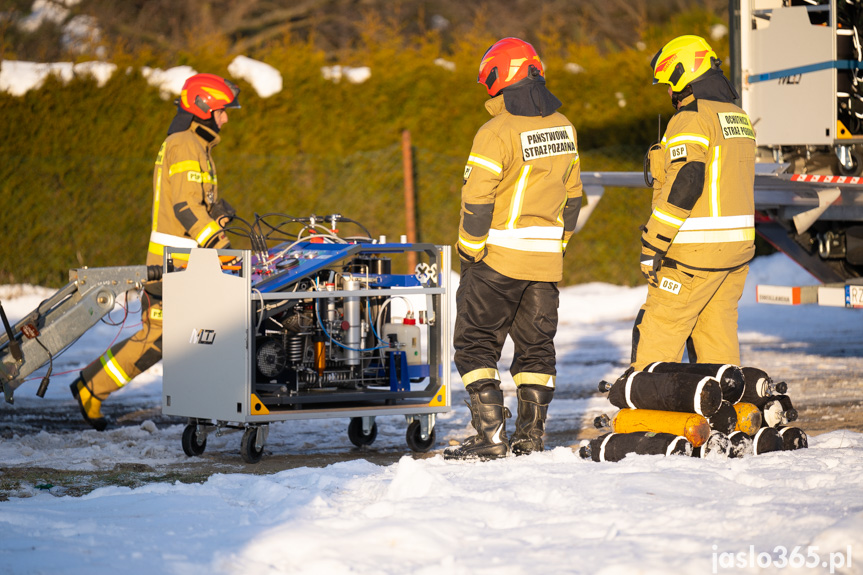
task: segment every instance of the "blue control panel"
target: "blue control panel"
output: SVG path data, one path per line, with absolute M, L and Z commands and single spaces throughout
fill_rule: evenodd
M 256 255 L 252 258 L 252 285 L 262 293 L 276 292 L 281 291 L 301 279 L 350 258 L 365 255 L 373 256 L 385 253 L 404 253 L 408 246 L 404 244 L 350 244 L 302 242 L 294 244 L 285 243 L 269 249 L 266 261 Z M 413 287 L 422 285 L 413 275 L 375 274 L 370 273 L 368 277 L 373 278 L 373 285 L 381 287 Z

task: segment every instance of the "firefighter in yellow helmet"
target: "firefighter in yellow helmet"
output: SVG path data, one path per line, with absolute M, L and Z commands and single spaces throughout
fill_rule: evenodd
M 162 266 L 165 246 L 184 248 L 204 247 L 221 249 L 231 247 L 223 229 L 234 215 L 233 208 L 218 196 L 216 171 L 211 150 L 220 142 L 220 130 L 228 121 L 227 108 L 240 108 L 238 101 L 239 88 L 227 79 L 211 74 L 197 74 L 186 80 L 176 104 L 177 112 L 168 129 L 168 136 L 159 150 L 155 164 L 153 185 L 154 189 L 152 224 L 146 264 Z M 101 403 L 111 394 L 159 361 L 162 356 L 162 281 L 148 283 L 141 295 L 142 307 L 142 327 L 136 334 L 112 347 L 82 370 L 70 387 L 84 418 L 91 426 L 100 431 L 106 428 L 107 422 L 101 410 Z
M 477 434 L 444 451 L 445 459 L 488 459 L 543 450 L 544 425 L 554 390 L 556 371 L 553 339 L 557 328 L 559 295 L 556 283 L 562 279 L 562 255 L 575 228 L 583 197 L 575 128 L 564 115 L 556 111 L 562 104 L 546 87 L 544 68 L 533 46 L 517 38 L 505 38 L 494 44 L 482 58 L 478 79 L 492 97 L 484 105 L 493 117 L 476 133 L 465 170 L 459 235 L 456 247 L 461 260 L 461 281 L 456 295 L 457 313 L 454 330 L 455 362 L 470 398 L 471 422 Z M 513 340 L 515 353 L 510 371 L 517 386 L 518 412 L 512 440 L 508 440 L 506 429 L 508 410 L 504 405 L 497 365 L 507 335 Z
M 738 304 L 754 251 L 754 184 L 755 136 L 749 116 L 733 102 L 740 96 L 720 70 L 720 59 L 704 39 L 697 36 L 682 36 L 667 43 L 652 60 L 654 83 L 667 84 L 675 112 L 661 141 L 648 152 L 654 191 L 651 216 L 642 228 L 641 269 L 649 284 L 647 298 L 636 319 L 632 339 L 632 368 L 640 370 L 653 361 L 680 362 L 689 337 L 689 358 L 691 362 L 741 364 L 737 332 Z

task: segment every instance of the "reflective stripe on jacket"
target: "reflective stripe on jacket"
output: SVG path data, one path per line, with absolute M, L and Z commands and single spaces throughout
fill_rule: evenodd
M 666 258 L 691 268 L 711 270 L 733 268 L 749 261 L 754 256 L 754 185 L 755 135 L 748 115 L 735 104 L 702 99 L 695 100 L 691 95 L 670 122 L 661 143 L 664 154 L 665 176 L 660 188 L 654 192 L 653 209 L 642 236 L 643 243 L 657 251 L 667 251 Z
M 556 282 L 562 280 L 562 254 L 574 230 L 582 199 L 582 190 L 576 132 L 570 121 L 562 114 L 556 112 L 546 117 L 515 116 L 506 111 L 502 95 L 486 101 L 486 107 L 493 117 L 476 134 L 464 173 L 461 217 L 457 247 L 462 257 L 474 261 L 484 261 L 497 272 L 515 279 Z
M 187 130 L 170 135 L 163 143 L 156 160 L 154 171 L 154 191 L 153 220 L 147 258 L 147 265 L 162 264 L 165 246 L 186 248 L 191 247 L 204 247 L 227 248 L 229 243 L 219 224 L 208 213 L 209 209 L 218 199 L 216 170 L 211 155 L 211 149 L 221 141 L 219 135 L 194 121 Z

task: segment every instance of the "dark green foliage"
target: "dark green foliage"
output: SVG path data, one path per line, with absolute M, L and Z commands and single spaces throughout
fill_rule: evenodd
M 487 94 L 475 81 L 478 59 L 493 40 L 480 32 L 443 48 L 434 34 L 408 39 L 394 34 L 384 42 L 374 30 L 360 48 L 342 57 L 340 65 L 371 67 L 372 77 L 361 85 L 323 80 L 320 67 L 333 64 L 311 44 L 288 40 L 270 44 L 251 56 L 278 68 L 284 79 L 284 91 L 265 99 L 240 79 L 242 110 L 233 110 L 215 154 L 221 194 L 248 220 L 256 213 L 280 212 L 296 216 L 339 214 L 362 222 L 374 236 L 397 237 L 405 232 L 401 141 L 403 129 L 412 136 L 418 240 L 451 245 L 456 240 L 463 168 L 475 131 L 490 118 L 483 106 Z M 0 210 L 5 234 L 0 257 L 0 283 L 65 284 L 69 268 L 136 264 L 144 261 L 151 217 L 153 163 L 175 109 L 136 70 L 153 63 L 153 55 L 121 55 L 114 59 L 120 67 L 105 87 L 83 77 L 65 84 L 51 79 L 21 98 L 0 93 Z M 583 171 L 640 170 L 643 152 L 656 138 L 658 113 L 663 115 L 663 129 L 672 111 L 663 87 L 652 87 L 648 60 L 664 41 L 684 32 L 705 35 L 714 17 L 698 12 L 687 16 L 685 31 L 677 20 L 662 30 L 644 33 L 650 48 L 600 52 L 593 48 L 551 37 L 537 46 L 545 61 L 549 88 L 565 103 L 562 109 L 578 129 Z M 632 285 L 641 281 L 636 261 L 639 251 L 639 226 L 649 214 L 650 190 L 609 189 L 585 229 L 572 241 L 565 263 L 565 283 L 601 281 Z M 209 45 L 170 64 L 187 64 L 200 71 L 226 75 L 232 57 Z M 573 74 L 564 69 L 567 62 L 577 62 L 585 71 Z M 454 72 L 433 63 L 438 57 L 457 65 Z M 248 247 L 242 238 L 234 237 L 234 246 Z

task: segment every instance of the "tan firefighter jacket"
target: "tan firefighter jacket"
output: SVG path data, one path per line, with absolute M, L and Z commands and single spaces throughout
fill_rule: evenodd
M 456 246 L 462 259 L 475 262 L 484 261 L 497 272 L 515 279 L 555 282 L 562 280 L 562 254 L 575 228 L 582 199 L 582 189 L 576 131 L 565 116 L 557 112 L 545 117 L 516 116 L 506 112 L 503 95 L 487 100 L 485 105 L 493 118 L 480 128 L 474 139 L 464 174 L 459 238 Z
M 700 99 L 689 96 L 671 120 L 660 145 L 650 152 L 651 172 L 655 178 L 654 187 L 653 210 L 642 235 L 643 244 L 657 252 L 666 252 L 665 264 L 678 264 L 694 270 L 714 270 L 734 268 L 751 260 L 754 254 L 754 170 L 755 134 L 748 116 L 742 109 L 731 103 Z
M 191 248 L 198 247 L 221 248 L 229 247 L 229 243 L 220 225 L 209 214 L 209 210 L 218 200 L 216 169 L 211 156 L 211 149 L 220 142 L 220 135 L 194 121 L 187 130 L 171 134 L 162 144 L 155 163 L 153 218 L 147 260 L 148 265 L 163 264 L 164 246 Z

